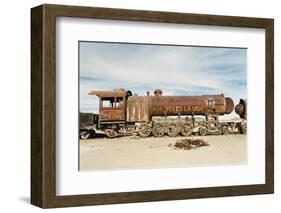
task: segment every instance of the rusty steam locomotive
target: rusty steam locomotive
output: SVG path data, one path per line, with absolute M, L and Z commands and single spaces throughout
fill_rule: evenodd
M 184 136 L 190 136 L 194 131 L 201 135 L 212 134 L 227 134 L 230 132 L 238 132 L 242 134 L 246 134 L 247 128 L 246 110 L 247 104 L 246 99 L 241 99 L 239 104 L 235 106 L 235 111 L 241 118 L 233 121 L 220 121 L 219 117 L 225 114 L 230 114 L 234 109 L 234 103 L 232 99 L 223 95 L 181 96 L 162 96 L 162 92 L 159 88 L 154 91 L 154 95 L 149 95 L 148 91 L 146 96 L 132 95 L 132 91 L 121 89 L 109 91 L 91 91 L 88 95 L 95 95 L 99 97 L 99 115 L 96 126 L 98 130 L 102 131 L 110 138 L 122 135 L 130 135 L 136 133 L 141 137 L 147 137 L 151 135 L 157 137 L 161 137 L 166 134 L 172 137 L 176 136 L 180 134 Z M 85 132 L 80 132 L 81 137 L 85 136 Z

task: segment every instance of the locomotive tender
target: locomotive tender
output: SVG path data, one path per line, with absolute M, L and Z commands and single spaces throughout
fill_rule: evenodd
M 80 138 L 82 139 L 86 139 L 90 137 L 94 137 L 98 128 L 97 129 L 98 125 L 99 118 L 98 114 L 90 113 L 81 113 L 79 114 L 80 126 Z
M 161 137 L 166 134 L 172 137 L 176 136 L 180 134 L 184 136 L 190 136 L 193 132 L 197 132 L 201 135 L 214 133 L 219 134 L 227 134 L 232 131 L 238 131 L 245 134 L 247 130 L 246 121 L 246 100 L 241 99 L 239 104 L 235 108 L 235 112 L 242 118 L 238 121 L 220 121 L 219 117 L 225 114 L 230 114 L 234 108 L 234 103 L 232 99 L 223 95 L 181 96 L 162 96 L 162 92 L 159 88 L 154 91 L 154 95 L 149 95 L 148 91 L 146 96 L 132 95 L 132 91 L 121 89 L 117 89 L 110 91 L 91 91 L 88 95 L 95 95 L 99 97 L 99 116 L 98 129 L 103 131 L 110 138 L 122 135 L 130 135 L 136 133 L 143 138 L 152 135 L 156 137 Z

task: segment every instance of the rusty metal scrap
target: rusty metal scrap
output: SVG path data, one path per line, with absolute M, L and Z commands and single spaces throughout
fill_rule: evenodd
M 180 134 L 184 136 L 190 136 L 195 131 L 197 131 L 202 135 L 217 133 L 218 134 L 227 134 L 228 130 L 235 131 L 239 130 L 240 133 L 246 134 L 247 130 L 246 121 L 233 126 L 231 122 L 220 122 L 218 118 L 222 115 L 229 114 L 234 110 L 234 102 L 230 97 L 226 97 L 222 94 L 214 95 L 184 96 L 166 96 L 160 89 L 156 89 L 153 96 L 148 91 L 146 96 L 138 96 L 129 90 L 121 89 L 116 89 L 108 91 L 91 91 L 88 95 L 96 95 L 99 99 L 99 129 L 107 133 L 110 137 L 137 132 L 140 137 L 148 137 L 152 135 L 156 137 L 161 137 L 166 134 L 171 137 L 175 137 Z M 236 113 L 244 120 L 246 120 L 246 100 L 241 100 L 235 109 Z M 202 122 L 198 120 L 197 116 L 206 116 Z M 166 119 L 164 123 L 155 119 L 160 118 Z M 197 146 L 194 141 L 190 146 Z M 176 118 L 177 122 L 174 121 Z
M 135 122 L 144 121 L 146 122 L 150 120 L 152 116 L 194 115 L 222 115 L 232 113 L 234 106 L 234 104 L 232 99 L 223 95 L 213 95 L 191 96 L 168 96 L 162 95 L 162 91 L 156 88 L 154 96 L 132 96 L 132 92 L 121 89 L 117 90 L 107 91 L 93 91 L 89 92 L 89 95 L 97 95 L 100 99 L 100 119 L 109 121 L 124 120 L 126 117 L 128 122 Z M 103 105 L 106 101 L 108 105 Z
M 201 139 L 183 139 L 176 141 L 177 142 L 173 145 L 169 144 L 170 148 L 172 146 L 176 148 L 177 149 L 181 149 L 188 150 L 196 148 L 203 146 L 209 146 L 208 142 L 205 141 Z

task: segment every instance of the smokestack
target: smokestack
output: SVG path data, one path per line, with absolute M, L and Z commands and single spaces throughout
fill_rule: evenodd
M 156 97 L 160 97 L 162 95 L 162 91 L 160 89 L 156 89 L 154 92 L 154 94 Z

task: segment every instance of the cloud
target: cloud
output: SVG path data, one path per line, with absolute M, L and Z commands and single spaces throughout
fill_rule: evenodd
M 97 110 L 96 106 L 90 107 L 98 101 L 93 101 L 93 97 L 87 95 L 90 90 L 109 90 L 115 88 L 123 88 L 131 90 L 139 95 L 145 95 L 147 90 L 153 93 L 154 89 L 159 88 L 163 90 L 164 95 L 189 95 L 218 94 L 223 93 L 233 98 L 235 102 L 239 102 L 239 98 L 247 98 L 246 91 L 246 70 L 247 50 L 239 48 L 225 48 L 184 46 L 158 45 L 130 44 L 91 42 L 80 42 L 80 104 L 81 110 Z

